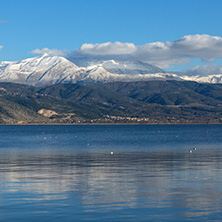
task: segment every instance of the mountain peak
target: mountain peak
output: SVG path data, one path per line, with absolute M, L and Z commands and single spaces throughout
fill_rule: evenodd
M 47 53 L 42 53 L 44 54 L 40 54 L 39 57 L 43 57 L 52 56 L 54 55 L 50 55 Z
M 81 67 L 86 67 L 93 66 L 93 67 L 97 66 L 101 66 L 105 68 L 107 70 L 113 73 L 120 74 L 128 75 L 145 74 L 164 73 L 165 73 L 165 71 L 156 66 L 152 65 L 148 63 L 142 62 L 138 60 L 113 60 L 115 59 L 109 60 L 90 59 L 88 58 L 73 58 L 69 59 L 76 64 Z
M 131 60 L 100 60 L 81 58 L 69 60 L 65 57 L 52 55 L 45 53 L 35 57 L 13 62 L 0 62 L 0 82 L 12 82 L 38 86 L 47 85 L 51 85 L 57 83 L 86 83 L 109 82 L 122 81 L 126 82 L 139 81 L 166 80 L 184 80 L 201 82 L 218 83 L 222 83 L 222 74 L 218 75 L 205 76 L 191 75 L 187 76 L 186 74 L 182 75 L 166 73 L 165 71 L 153 65 L 137 60 L 129 61 Z

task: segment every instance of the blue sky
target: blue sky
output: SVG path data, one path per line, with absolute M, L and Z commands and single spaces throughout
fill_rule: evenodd
M 1 12 L 0 15 L 0 61 L 11 60 L 18 60 L 34 56 L 39 49 L 39 54 L 42 49 L 46 48 L 50 50 L 56 49 L 64 53 L 80 54 L 94 56 L 118 57 L 119 58 L 128 56 L 134 60 L 138 55 L 138 59 L 173 70 L 179 70 L 189 68 L 196 65 L 218 65 L 222 64 L 221 54 L 218 50 L 221 45 L 222 32 L 221 28 L 222 18 L 221 10 L 222 6 L 221 0 L 120 0 L 40 0 L 1 0 L 0 5 Z M 203 41 L 208 43 L 209 47 L 204 45 L 198 53 L 192 47 L 194 43 Z M 190 51 L 186 49 L 183 53 L 178 53 L 182 46 L 178 46 L 178 42 L 189 45 Z M 158 54 L 154 49 L 154 45 L 148 45 L 148 50 L 146 44 L 158 42 L 163 44 L 158 44 Z M 123 50 L 123 55 L 119 52 L 115 53 L 115 48 Z M 133 46 L 134 50 L 128 52 Z M 167 46 L 169 51 L 164 50 Z M 174 50 L 176 45 L 177 51 Z M 220 38 L 213 38 L 216 36 Z

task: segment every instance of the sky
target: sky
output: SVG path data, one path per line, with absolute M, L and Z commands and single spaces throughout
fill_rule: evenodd
M 114 0 L 0 0 L 0 61 L 10 61 L 19 60 L 45 53 L 70 57 L 80 56 L 93 58 L 110 59 L 124 59 L 139 60 L 156 65 L 167 70 L 179 71 L 184 70 L 193 70 L 205 72 L 211 70 L 222 70 L 222 14 L 221 12 L 222 4 L 221 0 Z

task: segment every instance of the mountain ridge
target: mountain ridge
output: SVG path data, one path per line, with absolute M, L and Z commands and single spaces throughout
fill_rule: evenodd
M 44 54 L 39 56 L 18 61 L 10 62 L 0 62 L 0 82 L 11 82 L 36 86 L 40 86 L 51 85 L 59 83 L 81 83 L 85 84 L 114 82 L 119 81 L 129 82 L 142 81 L 153 81 L 160 80 L 165 81 L 169 80 L 186 81 L 206 82 L 211 83 L 222 83 L 222 74 L 204 76 L 169 73 L 155 66 L 139 61 L 102 60 L 96 60 L 82 61 L 87 67 L 78 66 L 71 61 L 61 56 L 53 56 L 46 54 Z M 80 61 L 78 65 L 82 65 Z
M 48 86 L 37 87 L 26 85 L 11 83 L 0 83 L 0 124 L 18 124 L 22 123 L 37 124 L 62 124 L 67 123 L 71 124 L 86 123 L 153 123 L 157 124 L 164 123 L 170 124 L 181 123 L 222 123 L 222 84 L 202 84 L 195 82 L 183 81 L 149 81 L 145 82 L 120 82 L 93 84 L 87 85 L 70 83 L 66 84 L 61 83 Z

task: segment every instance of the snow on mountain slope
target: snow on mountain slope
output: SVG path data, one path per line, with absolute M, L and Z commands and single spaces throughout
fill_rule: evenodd
M 100 66 L 100 67 L 97 66 L 92 68 L 91 69 L 87 68 L 86 75 L 84 79 L 82 81 L 85 83 L 111 82 L 120 81 L 124 81 L 128 82 L 133 81 L 143 81 L 162 80 L 182 80 L 181 78 L 174 74 L 161 73 L 149 74 L 134 74 L 129 75 L 123 74 L 119 74 L 113 73 Z
M 91 66 L 87 68 L 86 69 L 85 74 L 85 78 L 84 78 L 81 80 L 86 83 L 90 83 L 97 82 L 95 83 L 104 82 L 112 82 L 117 76 L 116 74 L 112 73 L 100 66 Z
M 85 67 L 94 66 L 102 67 L 109 71 L 113 73 L 131 75 L 144 74 L 165 73 L 165 71 L 153 65 L 139 61 L 133 61 L 109 60 L 100 60 L 84 58 L 73 58 L 69 61 L 75 62 L 74 63 L 81 67 Z
M 3 61 L 1 62 L 0 63 L 0 72 L 5 69 L 8 64 L 10 64 L 10 62 Z
M 165 71 L 157 67 L 147 63 L 144 63 L 140 61 L 123 61 L 107 60 L 109 61 L 105 61 L 102 66 L 108 70 L 115 73 L 120 74 L 128 74 L 132 75 L 143 74 L 150 74 L 161 73 L 165 73 Z
M 150 64 L 139 61 L 131 61 L 109 60 L 103 60 L 84 58 L 71 58 L 71 62 L 72 61 L 79 66 L 86 68 L 86 76 L 83 81 L 96 82 L 102 82 L 125 81 L 141 81 L 164 80 L 172 80 L 189 81 L 193 81 L 209 83 L 222 83 L 222 74 L 204 76 L 194 75 L 188 75 L 185 73 L 169 73 L 157 67 Z
M 147 80 L 155 78 L 160 78 L 164 80 L 165 76 L 157 77 L 147 74 L 160 71 L 160 73 L 165 72 L 160 69 L 156 67 L 137 61 L 116 61 L 112 60 L 104 61 L 88 61 L 87 67 L 79 67 L 70 61 L 63 57 L 57 56 L 52 56 L 46 54 L 39 56 L 19 61 L 11 62 L 0 62 L 0 81 L 5 81 L 26 84 L 38 86 L 43 85 L 48 85 L 58 83 L 74 83 L 78 82 L 87 83 L 102 82 L 125 81 L 138 81 L 142 79 Z
M 167 73 L 163 70 L 149 64 L 138 61 L 125 61 L 109 60 L 105 61 L 97 60 L 90 60 L 88 61 L 84 60 L 76 62 L 80 65 L 84 63 L 85 67 L 80 67 L 63 57 L 44 54 L 36 57 L 14 62 L 0 62 L 0 82 L 10 82 L 19 83 L 37 86 L 50 85 L 57 83 L 98 83 L 120 81 L 141 81 L 164 80 L 192 81 L 214 83 L 222 83 L 222 74 L 204 76 L 196 75 L 180 75 L 173 73 Z
M 182 76 L 180 77 L 185 81 L 195 81 L 201 83 L 211 83 L 215 84 L 222 83 L 222 74 L 216 74 L 212 75 L 204 76 L 196 75 L 192 75 L 186 76 L 188 75 Z
M 2 66 L 0 66 L 0 81 L 6 81 L 26 84 L 33 85 L 40 85 L 53 84 L 57 82 L 66 81 L 76 81 L 81 78 L 80 75 L 83 72 L 80 68 L 68 60 L 62 57 L 56 56 L 50 56 L 46 54 L 39 56 L 19 61 L 12 62 L 6 63 L 2 63 Z

